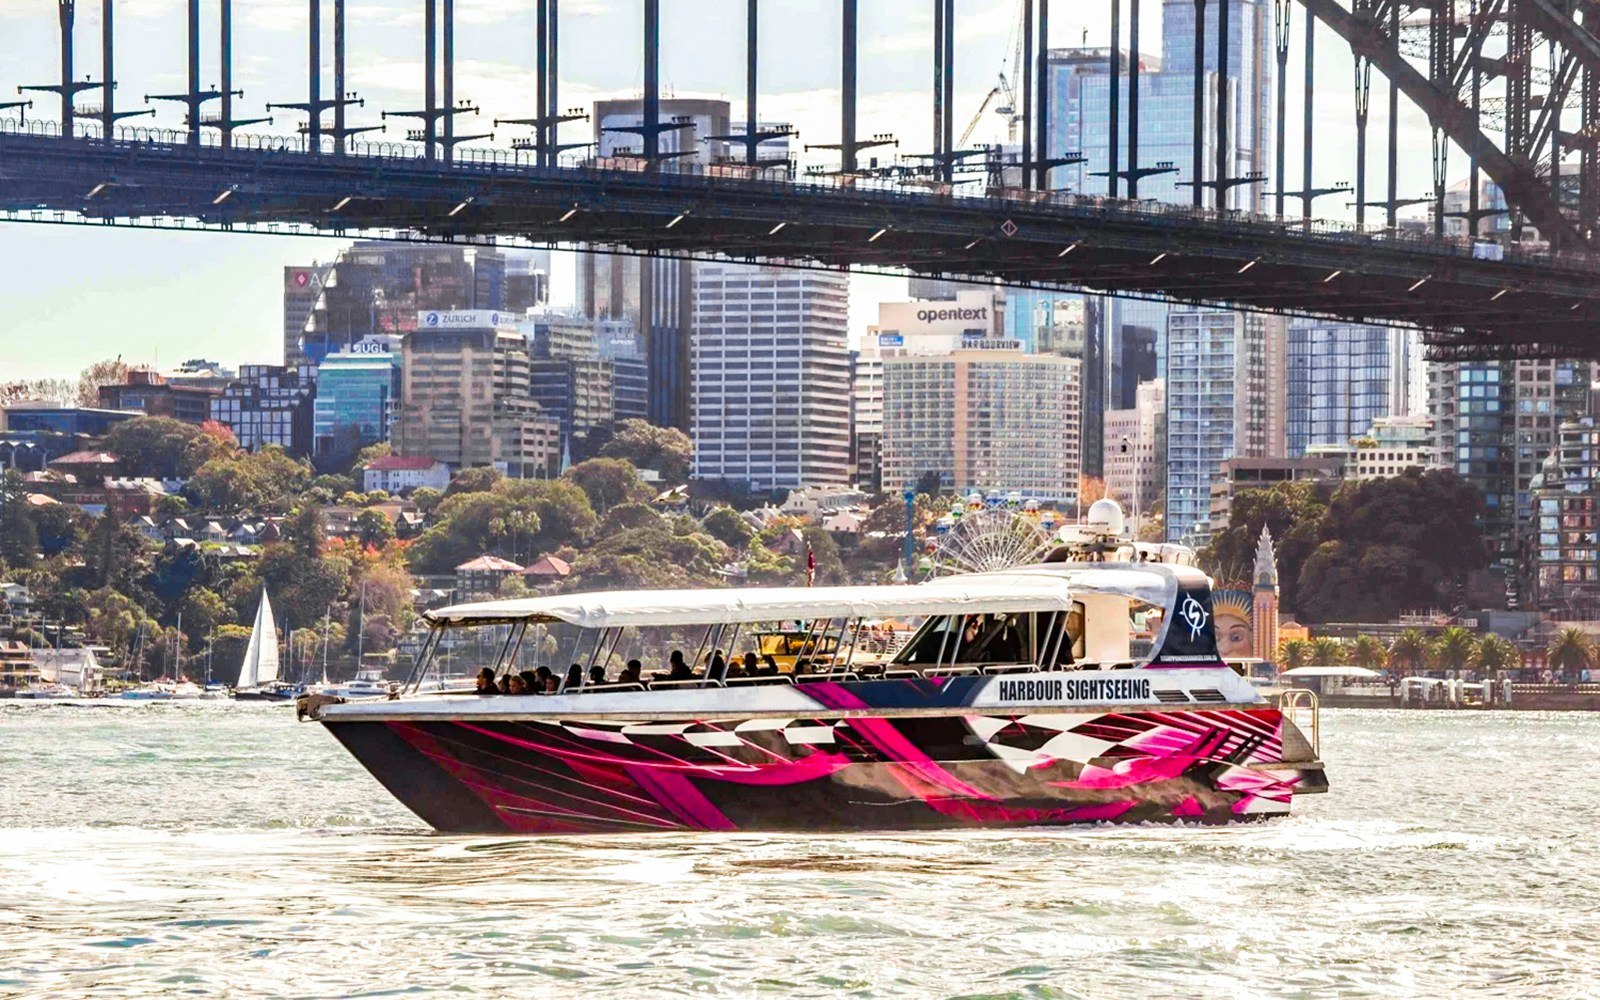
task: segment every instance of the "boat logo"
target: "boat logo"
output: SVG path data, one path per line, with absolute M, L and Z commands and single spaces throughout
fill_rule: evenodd
M 1190 640 L 1193 641 L 1197 639 L 1209 620 L 1209 615 L 1203 606 L 1192 595 L 1186 597 L 1180 612 L 1180 616 L 1190 629 Z

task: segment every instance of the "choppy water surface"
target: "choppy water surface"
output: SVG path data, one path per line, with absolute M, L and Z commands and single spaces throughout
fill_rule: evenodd
M 1324 712 L 1324 748 L 1334 792 L 1297 802 L 1292 820 L 1226 829 L 1120 828 L 872 837 L 676 835 L 550 840 L 446 838 L 427 833 L 321 731 L 275 706 L 167 705 L 100 707 L 0 706 L 0 996 L 374 996 L 449 993 L 483 996 L 1065 997 L 1232 996 L 1576 997 L 1600 992 L 1600 788 L 1593 779 L 1600 715 Z

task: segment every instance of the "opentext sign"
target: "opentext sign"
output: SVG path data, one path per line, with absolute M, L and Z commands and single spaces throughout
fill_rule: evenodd
M 989 320 L 989 307 L 978 308 L 956 308 L 921 310 L 915 315 L 918 320 L 925 323 L 965 320 Z

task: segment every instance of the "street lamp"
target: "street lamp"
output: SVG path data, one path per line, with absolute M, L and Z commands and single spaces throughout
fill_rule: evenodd
M 1120 453 L 1126 456 L 1131 454 L 1133 466 L 1132 470 L 1133 486 L 1133 526 L 1132 539 L 1136 544 L 1140 539 L 1139 529 L 1140 513 L 1141 472 L 1136 449 L 1133 443 L 1127 435 L 1123 435 L 1120 444 Z

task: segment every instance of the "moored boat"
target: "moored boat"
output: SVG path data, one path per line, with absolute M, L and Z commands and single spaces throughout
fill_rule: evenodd
M 656 830 L 861 830 L 1179 821 L 1217 823 L 1285 815 L 1294 796 L 1326 790 L 1317 749 L 1296 724 L 1217 654 L 1209 580 L 1193 567 L 1144 561 L 1132 548 L 1119 561 L 1057 562 L 904 586 L 597 593 L 462 605 L 428 613 L 432 632 L 405 693 L 393 700 L 354 702 L 308 698 L 301 713 L 319 721 L 399 800 L 441 832 L 578 833 Z M 620 650 L 646 649 L 627 635 L 640 630 L 694 630 L 702 652 L 738 649 L 740 635 L 799 621 L 820 650 L 837 635 L 836 652 L 813 673 L 723 674 L 632 683 L 566 684 L 556 695 L 443 695 L 417 691 L 446 647 L 492 649 L 481 664 L 499 673 L 523 667 L 532 630 L 570 632 L 589 669 L 621 660 Z M 918 632 L 886 663 L 860 666 L 853 656 L 851 623 L 891 617 L 922 620 Z M 1130 620 L 1142 621 L 1156 637 L 1148 650 L 1134 649 Z

